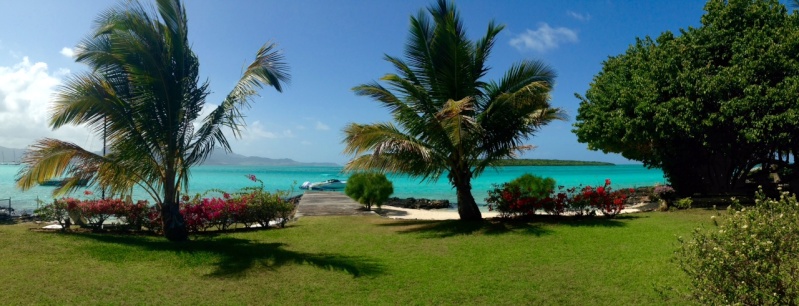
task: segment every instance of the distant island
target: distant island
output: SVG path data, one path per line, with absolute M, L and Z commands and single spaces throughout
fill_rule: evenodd
M 217 148 L 202 165 L 219 165 L 242 166 L 341 166 L 334 163 L 315 162 L 313 163 L 298 162 L 288 158 L 278 159 L 274 159 L 262 157 L 246 156 L 233 153 L 227 155 L 222 148 Z M 0 164 L 18 165 L 22 156 L 27 152 L 27 149 L 23 149 L 9 148 L 0 146 Z
M 508 159 L 496 162 L 498 166 L 614 166 L 615 164 L 606 162 L 588 161 L 560 160 L 552 159 Z
M 248 156 L 232 153 L 227 154 L 221 149 L 217 149 L 206 159 L 203 165 L 219 165 L 242 166 L 341 166 L 334 163 L 315 162 L 311 163 L 299 162 L 288 158 L 278 159 L 265 158 L 265 157 Z

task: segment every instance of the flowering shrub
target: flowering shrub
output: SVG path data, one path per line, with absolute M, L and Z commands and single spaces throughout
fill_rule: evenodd
M 263 183 L 253 175 L 247 175 L 249 179 L 261 183 L 259 187 L 244 188 L 241 192 L 232 194 L 217 190 L 223 197 L 203 197 L 199 194 L 193 198 L 182 196 L 180 204 L 180 211 L 184 218 L 188 230 L 194 233 L 207 230 L 213 227 L 219 230 L 227 230 L 235 223 L 239 223 L 249 227 L 255 223 L 267 228 L 271 222 L 277 222 L 282 228 L 294 212 L 294 205 L 283 198 L 290 192 L 280 191 L 272 193 L 263 190 Z M 92 227 L 99 229 L 108 218 L 115 217 L 132 229 L 139 230 L 144 226 L 151 231 L 159 233 L 162 229 L 161 210 L 156 206 L 150 206 L 147 201 L 138 201 L 134 204 L 131 200 L 124 201 L 120 199 L 80 200 L 69 198 L 54 200 L 53 203 L 37 209 L 37 214 L 44 220 L 57 220 L 61 224 L 68 214 L 74 214 L 79 218 L 85 218 Z M 92 195 L 91 191 L 85 191 L 84 195 L 88 196 Z
M 81 216 L 87 219 L 90 225 L 95 228 L 102 228 L 103 222 L 112 216 L 116 215 L 120 207 L 124 207 L 124 202 L 120 199 L 104 199 L 99 200 L 94 200 L 80 201 L 77 205 L 76 209 L 79 211 Z
M 537 211 L 543 209 L 546 205 L 549 211 L 556 212 L 558 211 L 556 202 L 550 196 L 556 182 L 550 178 L 543 178 L 530 174 L 524 174 L 518 178 L 501 186 L 495 185 L 493 189 L 488 191 L 489 195 L 486 200 L 489 205 L 489 210 L 497 210 L 503 218 L 535 215 Z
M 728 214 L 721 222 L 717 222 L 717 216 L 712 216 L 716 228 L 709 230 L 696 229 L 691 240 L 680 238 L 681 246 L 677 251 L 678 261 L 683 271 L 687 273 L 691 281 L 692 297 L 700 304 L 711 305 L 731 304 L 748 305 L 796 305 L 799 301 L 799 259 L 796 255 L 799 251 L 799 203 L 794 195 L 782 193 L 779 199 L 768 199 L 760 188 L 756 195 L 756 207 L 736 209 L 728 208 Z
M 156 206 L 151 206 L 146 210 L 143 222 L 143 225 L 149 230 L 156 233 L 160 233 L 163 228 L 161 212 L 160 208 Z
M 41 220 L 48 221 L 57 221 L 59 225 L 61 225 L 64 230 L 64 225 L 65 220 L 68 216 L 69 210 L 74 209 L 79 201 L 73 198 L 63 198 L 59 199 L 54 199 L 53 203 L 42 206 L 36 209 L 34 212 Z
M 668 201 L 672 201 L 676 195 L 675 191 L 671 186 L 667 185 L 658 185 L 654 187 L 652 197 L 653 195 L 653 200 L 657 200 L 662 199 Z
M 114 215 L 117 219 L 126 224 L 129 229 L 140 230 L 145 221 L 149 208 L 149 203 L 145 200 L 140 200 L 135 203 L 119 201 L 114 209 Z
M 282 228 L 287 221 L 294 209 L 294 205 L 282 199 L 291 193 L 287 191 L 278 191 L 273 193 L 263 190 L 263 182 L 257 179 L 253 174 L 247 177 L 261 184 L 260 188 L 246 188 L 242 191 L 247 191 L 249 196 L 249 202 L 246 209 L 243 213 L 247 215 L 253 223 L 256 223 L 263 227 L 267 227 L 271 221 L 277 221 Z
M 633 188 L 614 191 L 611 187 L 611 182 L 608 178 L 603 186 L 596 187 L 586 186 L 581 188 L 575 187 L 565 189 L 560 185 L 556 194 L 552 189 L 541 188 L 541 186 L 547 187 L 555 185 L 553 180 L 550 185 L 546 180 L 540 180 L 537 189 L 525 189 L 517 185 L 508 183 L 501 186 L 495 186 L 489 193 L 489 197 L 485 199 L 489 205 L 489 210 L 498 210 L 501 217 L 514 217 L 535 215 L 537 211 L 542 210 L 551 215 L 560 215 L 565 212 L 569 212 L 575 215 L 586 215 L 598 212 L 610 218 L 614 217 L 624 209 L 624 204 L 629 194 L 634 192 Z
M 194 232 L 205 231 L 212 227 L 221 230 L 225 230 L 235 223 L 242 223 L 246 228 L 256 223 L 263 227 L 268 227 L 271 221 L 277 221 L 282 228 L 293 212 L 294 205 L 282 199 L 289 193 L 280 191 L 273 193 L 263 190 L 263 183 L 253 175 L 247 175 L 247 178 L 260 183 L 260 187 L 248 187 L 235 194 L 231 194 L 220 190 L 211 190 L 222 194 L 222 197 L 202 198 L 198 196 L 191 200 L 187 197 L 182 198 L 181 209 L 189 231 Z

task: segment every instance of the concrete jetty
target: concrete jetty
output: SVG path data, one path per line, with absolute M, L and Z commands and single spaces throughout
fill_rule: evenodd
M 306 191 L 300 199 L 295 217 L 310 216 L 348 215 L 377 215 L 372 211 L 363 210 L 364 206 L 354 201 L 341 192 L 319 191 Z

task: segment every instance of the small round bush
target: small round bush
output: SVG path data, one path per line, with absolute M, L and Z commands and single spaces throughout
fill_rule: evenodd
M 542 177 L 531 174 L 523 174 L 523 175 L 509 182 L 508 185 L 512 188 L 516 188 L 522 192 L 526 196 L 541 199 L 548 197 L 555 189 L 555 180 L 549 177 Z
M 393 184 L 388 180 L 384 174 L 373 172 L 360 172 L 352 175 L 347 181 L 345 189 L 345 194 L 354 200 L 364 205 L 368 211 L 374 204 L 379 208 L 389 197 L 393 192 Z
M 682 241 L 677 253 L 679 265 L 688 275 L 691 281 L 691 296 L 699 303 L 705 305 L 737 304 L 744 305 L 799 305 L 799 232 L 799 205 L 795 196 L 784 193 L 777 200 L 766 198 L 761 189 L 756 196 L 756 207 L 729 209 L 729 215 L 720 222 L 713 216 L 717 227 L 707 230 L 697 229 L 691 239 Z

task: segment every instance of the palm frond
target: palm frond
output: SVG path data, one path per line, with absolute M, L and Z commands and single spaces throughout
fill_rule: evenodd
M 221 129 L 226 126 L 233 132 L 235 137 L 240 137 L 240 127 L 244 125 L 243 116 L 241 112 L 242 107 L 247 108 L 252 97 L 257 95 L 257 89 L 266 86 L 273 86 L 277 91 L 282 92 L 283 84 L 289 82 L 288 66 L 284 63 L 282 53 L 274 49 L 278 46 L 273 43 L 267 43 L 261 47 L 257 53 L 256 58 L 247 68 L 233 90 L 226 96 L 225 100 L 206 117 L 198 130 L 191 144 L 192 149 L 186 159 L 186 164 L 195 164 L 204 161 L 217 145 L 221 146 L 227 153 L 231 151 L 229 143 Z
M 27 190 L 37 185 L 53 179 L 61 179 L 66 176 L 66 184 L 55 190 L 54 194 L 63 194 L 79 187 L 79 181 L 92 179 L 102 158 L 93 153 L 85 150 L 74 144 L 53 139 L 46 138 L 36 142 L 22 158 L 23 167 L 17 175 L 17 187 L 23 190 Z
M 349 163 L 345 166 L 345 170 L 350 171 L 371 169 L 386 172 L 400 172 L 423 176 L 427 172 L 440 174 L 443 170 L 441 161 L 444 157 L 424 143 L 412 136 L 404 133 L 389 123 L 364 125 L 358 124 L 349 124 L 344 130 L 346 137 L 344 141 L 346 143 L 345 154 L 361 156 L 355 159 L 360 161 Z M 368 152 L 372 154 L 364 154 Z

